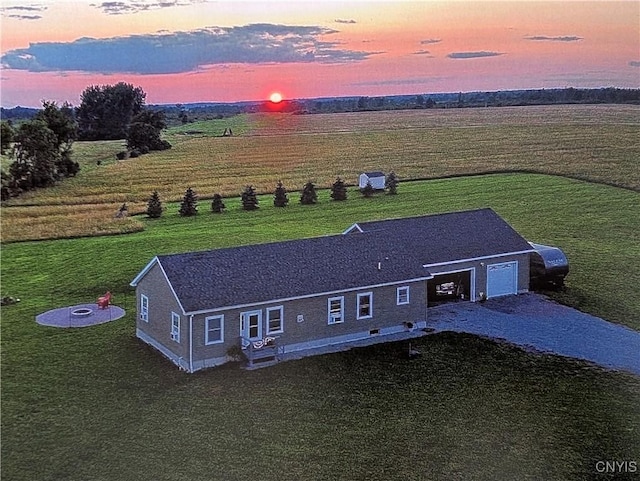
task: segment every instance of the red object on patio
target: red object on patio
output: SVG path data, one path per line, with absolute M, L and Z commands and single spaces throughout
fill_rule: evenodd
M 109 306 L 111 298 L 111 292 L 107 291 L 104 296 L 99 297 L 97 303 L 98 307 L 101 309 L 107 309 Z

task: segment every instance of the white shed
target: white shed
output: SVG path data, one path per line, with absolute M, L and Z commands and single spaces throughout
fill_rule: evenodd
M 383 172 L 375 171 L 377 172 L 365 172 L 359 175 L 359 188 L 363 188 L 367 186 L 367 182 L 370 182 L 373 188 L 377 190 L 384 190 L 385 186 L 386 178 Z

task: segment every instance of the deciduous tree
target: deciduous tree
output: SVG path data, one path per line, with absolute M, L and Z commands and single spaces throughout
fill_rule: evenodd
M 8 200 L 11 196 L 11 184 L 10 186 L 11 178 L 10 176 L 3 168 L 0 172 L 0 201 L 4 201 Z
M 4 155 L 10 148 L 13 141 L 14 133 L 14 129 L 8 121 L 2 120 L 0 123 L 0 143 L 1 141 L 0 153 Z
M 144 107 L 146 95 L 141 88 L 123 82 L 114 85 L 92 86 L 85 89 L 81 95 L 81 103 L 76 112 L 80 140 L 104 140 L 125 139 L 134 116 L 141 112 Z
M 73 143 L 77 138 L 77 125 L 75 120 L 72 106 L 66 102 L 60 107 L 53 101 L 43 101 L 42 106 L 44 107 L 35 115 L 34 119 L 39 120 L 43 120 L 56 136 L 56 147 L 63 150 L 70 150 Z
M 153 111 L 148 109 L 144 109 L 133 118 L 127 134 L 127 148 L 132 151 L 136 150 L 142 154 L 157 150 L 165 150 L 171 148 L 171 144 L 165 140 L 161 139 L 162 130 L 166 128 L 166 122 L 164 113 L 160 111 Z
M 51 130 L 43 120 L 33 120 L 22 124 L 15 135 L 14 154 L 14 161 L 11 165 L 9 171 L 11 178 L 11 187 L 18 190 L 18 192 L 40 187 L 47 187 L 53 185 L 56 180 L 56 165 L 62 156 L 56 146 L 57 141 L 55 133 Z
M 72 106 L 65 102 L 60 109 L 54 101 L 43 101 L 43 109 L 37 113 L 34 119 L 44 121 L 49 129 L 54 133 L 56 138 L 55 145 L 60 152 L 60 156 L 55 163 L 55 177 L 58 179 L 75 176 L 80 169 L 79 164 L 71 158 L 72 150 L 72 146 L 77 137 L 77 125 L 75 121 Z
M 3 196 L 18 195 L 24 191 L 36 188 L 52 186 L 57 180 L 76 175 L 80 167 L 71 157 L 71 147 L 76 137 L 76 126 L 70 104 L 65 104 L 60 109 L 55 102 L 43 101 L 43 109 L 36 114 L 32 120 L 22 123 L 13 136 L 14 144 L 12 154 L 14 161 L 9 168 L 8 176 L 5 176 Z

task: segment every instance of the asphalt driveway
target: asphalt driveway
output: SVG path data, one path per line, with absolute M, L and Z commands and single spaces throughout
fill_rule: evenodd
M 427 325 L 437 331 L 450 331 L 471 333 L 496 339 L 503 339 L 509 342 L 526 348 L 589 361 L 607 369 L 628 371 L 640 376 L 640 333 L 629 328 L 611 323 L 599 318 L 556 303 L 539 294 L 530 293 L 522 295 L 493 299 L 480 303 L 451 303 L 429 308 L 429 312 Z

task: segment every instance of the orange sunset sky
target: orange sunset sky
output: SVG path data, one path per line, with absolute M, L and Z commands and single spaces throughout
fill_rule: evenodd
M 80 95 L 87 86 L 125 81 L 145 89 L 148 103 L 226 102 L 265 99 L 276 90 L 288 99 L 336 96 L 382 95 L 558 87 L 596 88 L 601 87 L 640 88 L 640 2 L 518 1 L 509 2 L 419 1 L 241 1 L 173 0 L 16 2 L 3 0 L 1 10 L 1 81 L 0 100 L 3 107 L 23 106 L 38 107 L 43 99 L 79 104 Z

